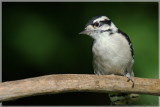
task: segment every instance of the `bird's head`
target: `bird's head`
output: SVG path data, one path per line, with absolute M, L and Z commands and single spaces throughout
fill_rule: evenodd
M 108 17 L 104 16 L 96 16 L 94 17 L 90 20 L 89 21 L 86 25 L 85 28 L 86 29 L 78 34 L 85 34 L 91 36 L 92 38 L 94 34 L 95 37 L 95 34 L 99 33 L 97 34 L 107 31 L 113 31 L 116 27 L 115 26 Z

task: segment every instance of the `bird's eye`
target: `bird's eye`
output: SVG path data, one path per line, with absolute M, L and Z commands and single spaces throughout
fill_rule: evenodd
M 93 24 L 95 25 L 94 26 L 98 27 L 99 25 L 99 23 L 97 22 Z

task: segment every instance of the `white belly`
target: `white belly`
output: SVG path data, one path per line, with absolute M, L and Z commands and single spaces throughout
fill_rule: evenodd
M 94 58 L 93 60 L 95 73 L 96 72 L 102 74 L 111 74 L 124 75 L 128 65 L 131 63 L 132 59 L 129 45 L 127 41 L 126 41 L 124 37 L 123 37 L 118 34 L 117 35 L 113 35 L 107 36 L 109 35 L 103 36 L 95 41 L 92 49 Z

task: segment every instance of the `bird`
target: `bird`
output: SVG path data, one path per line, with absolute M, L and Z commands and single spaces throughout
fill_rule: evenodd
M 98 75 L 117 75 L 124 76 L 128 78 L 129 79 L 127 80 L 132 82 L 132 88 L 134 88 L 134 73 L 132 68 L 134 63 L 134 52 L 132 44 L 130 39 L 128 35 L 120 30 L 107 16 L 102 16 L 104 15 L 100 16 L 96 16 L 90 19 L 85 26 L 85 27 L 84 31 L 83 31 L 78 34 L 82 34 L 90 36 L 94 40 L 93 43 L 92 47 L 93 59 L 93 63 L 94 73 Z M 110 101 L 111 99 L 111 104 L 116 105 L 126 105 L 130 104 L 137 99 L 139 95 L 138 94 L 118 93 L 109 93 Z

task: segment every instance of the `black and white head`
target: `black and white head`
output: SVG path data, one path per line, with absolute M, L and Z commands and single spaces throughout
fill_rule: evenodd
M 94 17 L 90 20 L 89 21 L 86 25 L 85 28 L 86 29 L 78 34 L 85 34 L 90 36 L 94 38 L 94 36 L 98 34 L 99 36 L 100 33 L 107 32 L 112 32 L 117 31 L 117 28 L 108 17 L 104 16 L 96 16 Z

